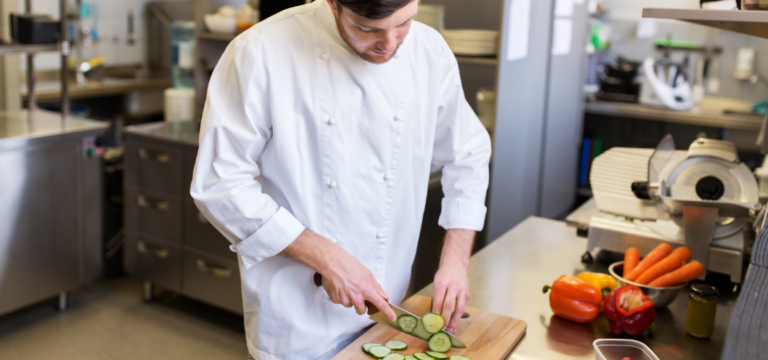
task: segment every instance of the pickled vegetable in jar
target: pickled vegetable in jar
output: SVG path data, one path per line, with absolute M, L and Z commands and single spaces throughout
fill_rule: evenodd
M 704 284 L 692 284 L 689 298 L 686 323 L 686 332 L 692 336 L 700 338 L 707 338 L 711 337 L 714 331 L 717 303 L 718 290 L 712 286 Z

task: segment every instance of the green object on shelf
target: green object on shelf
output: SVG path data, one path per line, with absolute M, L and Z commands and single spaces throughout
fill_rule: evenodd
M 752 111 L 757 114 L 761 115 L 765 115 L 768 111 L 768 101 L 764 100 L 755 103 L 752 108 Z
M 702 47 L 700 44 L 692 42 L 675 40 L 661 39 L 656 39 L 656 46 L 669 46 L 673 48 L 689 48 L 694 49 Z

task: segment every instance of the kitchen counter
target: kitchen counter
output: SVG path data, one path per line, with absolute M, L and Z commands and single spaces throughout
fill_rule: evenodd
M 103 132 L 109 125 L 108 123 L 96 121 L 70 115 L 63 123 L 59 113 L 37 109 L 30 113 L 26 110 L 14 111 L 0 111 L 0 149 L 18 146 L 56 136 L 73 135 L 84 136 L 84 132 L 95 133 Z
M 565 222 L 534 217 L 530 217 L 477 253 L 470 259 L 469 274 L 471 297 L 467 305 L 473 307 L 527 321 L 527 333 L 507 359 L 595 359 L 592 343 L 596 338 L 610 337 L 607 321 L 602 314 L 590 324 L 579 324 L 554 316 L 549 306 L 548 295 L 542 294 L 542 286 L 549 285 L 562 274 L 576 275 L 585 270 L 607 273 L 607 263 L 597 263 L 589 266 L 581 263 L 580 258 L 586 249 L 587 239 L 577 237 L 575 228 L 567 226 Z M 686 335 L 685 328 L 688 291 L 684 289 L 667 309 L 657 309 L 656 335 L 636 338 L 649 345 L 660 359 L 719 359 L 724 345 L 725 333 L 735 306 L 737 294 L 720 292 L 714 336 L 706 341 Z M 416 294 L 427 296 L 432 296 L 432 284 Z
M 70 82 L 68 88 L 70 100 L 118 95 L 124 94 L 135 91 L 150 90 L 162 90 L 174 86 L 169 78 L 116 78 L 108 77 L 100 80 L 90 80 L 85 84 L 79 87 L 75 82 Z M 57 80 L 50 80 L 48 81 L 39 81 L 35 83 L 35 89 L 37 101 L 41 102 L 54 101 L 60 100 L 61 94 L 61 83 Z M 26 84 L 22 84 L 21 89 L 22 101 L 27 102 L 27 91 Z
M 729 110 L 746 111 L 743 102 L 732 99 L 711 99 L 712 107 L 705 103 L 702 107 L 695 107 L 686 111 L 677 111 L 665 108 L 655 107 L 634 103 L 626 103 L 602 101 L 586 102 L 584 111 L 588 114 L 622 117 L 646 120 L 706 126 L 731 129 L 756 131 L 760 129 L 764 118 L 758 115 L 736 114 L 724 114 L 723 110 Z

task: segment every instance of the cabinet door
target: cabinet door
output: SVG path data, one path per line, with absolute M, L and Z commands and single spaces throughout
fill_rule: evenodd
M 194 203 L 188 200 L 184 204 L 184 244 L 189 247 L 208 252 L 237 261 L 237 257 L 236 253 L 232 252 L 229 247 L 231 244 L 216 228 L 207 221 L 199 211 Z
M 124 265 L 126 273 L 136 278 L 148 281 L 173 291 L 180 291 L 180 263 L 181 251 L 178 247 L 166 243 L 148 239 L 140 235 L 128 232 L 124 256 Z
M 238 263 L 215 256 L 208 256 L 188 250 L 184 252 L 184 270 L 183 291 L 185 295 L 189 296 L 239 314 L 243 313 L 242 297 Z
M 137 188 L 130 186 L 125 186 L 125 224 L 127 229 L 134 230 L 139 232 L 157 236 L 165 240 L 176 242 L 180 242 L 181 234 L 181 201 L 166 194 L 150 191 L 143 188 Z
M 168 192 L 174 194 L 181 194 L 182 180 L 182 153 L 181 149 L 156 144 L 131 138 L 126 145 L 125 160 L 125 179 L 129 183 L 154 190 L 158 190 Z

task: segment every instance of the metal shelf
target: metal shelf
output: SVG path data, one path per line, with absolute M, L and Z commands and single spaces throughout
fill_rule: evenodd
M 642 15 L 645 18 L 673 19 L 749 35 L 764 38 L 768 38 L 768 11 L 713 10 L 695 9 L 674 9 L 652 8 L 644 8 Z
M 52 52 L 59 50 L 59 46 L 57 43 L 49 44 L 15 44 L 0 44 L 0 55 L 6 55 L 22 53 Z
M 209 32 L 205 31 L 197 31 L 196 36 L 196 37 L 200 39 L 204 39 L 222 41 L 226 41 L 228 42 L 233 40 L 237 35 L 232 34 L 214 33 Z
M 499 64 L 499 60 L 497 57 L 475 56 L 470 56 L 456 55 L 457 61 L 463 63 L 467 63 L 487 65 L 493 65 L 495 66 Z

